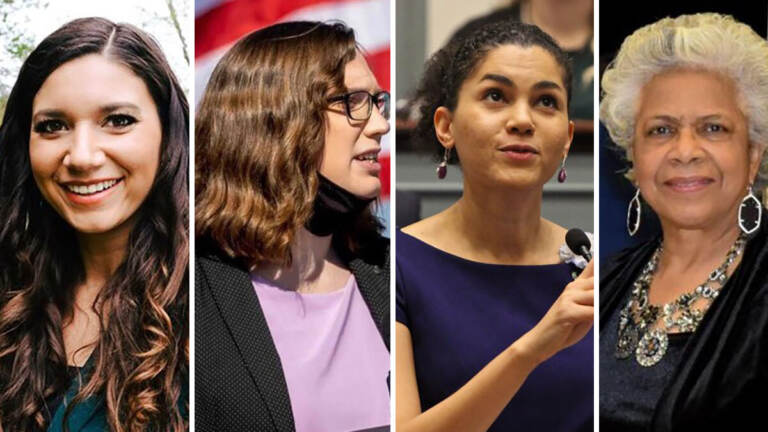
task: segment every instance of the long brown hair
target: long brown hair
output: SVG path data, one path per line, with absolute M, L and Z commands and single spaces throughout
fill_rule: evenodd
M 28 150 L 33 98 L 47 77 L 62 64 L 86 54 L 101 54 L 128 67 L 145 82 L 157 108 L 163 127 L 160 161 L 154 185 L 138 212 L 138 221 L 130 234 L 126 258 L 101 290 L 94 305 L 100 320 L 100 337 L 78 394 L 66 405 L 65 424 L 74 406 L 90 397 L 104 397 L 108 425 L 114 431 L 135 431 L 139 430 L 178 431 L 187 429 L 179 403 L 188 372 L 188 107 L 184 94 L 154 39 L 137 28 L 98 18 L 83 18 L 68 23 L 47 37 L 26 59 L 9 99 L 0 131 L 0 259 L 0 428 L 6 432 L 46 430 L 46 398 L 65 392 L 69 384 L 62 327 L 73 315 L 73 288 L 85 278 L 82 259 L 77 252 L 75 232 L 43 199 L 31 175 Z
M 291 264 L 290 248 L 297 230 L 311 217 L 318 184 L 317 172 L 322 154 L 329 93 L 345 92 L 344 68 L 358 53 L 353 30 L 340 23 L 288 22 L 274 25 L 247 35 L 229 50 L 214 69 L 199 107 L 195 123 L 196 167 L 196 234 L 202 241 L 253 267 L 263 263 L 273 263 L 286 266 Z M 355 223 L 334 237 L 334 245 L 340 253 L 359 254 L 363 245 L 378 234 L 379 224 L 368 209 Z

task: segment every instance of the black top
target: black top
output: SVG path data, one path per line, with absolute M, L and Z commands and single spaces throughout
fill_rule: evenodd
M 692 333 L 668 334 L 669 344 L 666 353 L 659 362 L 651 367 L 645 367 L 639 364 L 633 355 L 625 359 L 619 359 L 615 356 L 618 333 L 620 307 L 613 310 L 604 328 L 599 341 L 600 381 L 600 395 L 599 402 L 601 431 L 641 432 L 648 429 L 656 404 L 680 361 L 683 350 Z M 629 291 L 621 303 L 622 307 L 629 301 Z
M 282 432 L 293 431 L 295 427 L 286 383 L 279 357 L 247 269 L 217 250 L 206 250 L 197 257 L 195 269 L 195 359 L 196 431 L 205 432 L 278 431 Z M 352 258 L 346 262 L 354 277 L 385 345 L 389 349 L 389 240 L 381 238 L 377 242 L 378 254 L 365 253 L 365 257 Z
M 741 263 L 709 308 L 698 327 L 681 349 L 680 359 L 668 375 L 653 410 L 647 430 L 658 431 L 747 430 L 757 424 L 765 424 L 764 415 L 765 403 L 768 398 L 768 220 L 763 217 L 760 230 L 748 241 Z M 626 296 L 642 268 L 649 260 L 658 243 L 656 239 L 622 252 L 606 262 L 601 270 L 600 293 L 600 338 L 615 338 L 616 326 L 611 323 L 611 316 L 625 305 Z M 606 388 L 612 383 L 616 386 L 617 380 L 608 378 L 604 383 L 602 377 L 611 377 L 611 364 L 606 358 L 607 363 L 601 364 L 600 404 L 610 405 L 615 403 L 603 399 L 619 391 L 637 391 L 639 383 L 625 384 L 624 388 Z M 630 414 L 616 411 L 600 413 L 607 421 Z

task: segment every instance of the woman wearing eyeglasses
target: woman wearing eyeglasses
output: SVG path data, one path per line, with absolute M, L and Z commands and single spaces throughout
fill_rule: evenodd
M 380 88 L 354 38 L 353 30 L 343 25 L 291 21 L 256 31 L 238 42 L 219 62 L 207 86 L 196 120 L 196 230 L 198 259 L 196 269 L 196 427 L 198 431 L 278 431 L 360 430 L 389 425 L 389 241 L 379 235 L 381 227 L 369 208 L 380 192 L 378 156 L 381 137 L 388 132 L 389 94 Z

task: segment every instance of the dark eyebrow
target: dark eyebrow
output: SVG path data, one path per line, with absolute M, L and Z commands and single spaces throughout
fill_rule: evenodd
M 110 104 L 99 107 L 99 111 L 104 114 L 116 111 L 123 109 L 132 109 L 138 111 L 140 111 L 139 107 L 133 103 L 125 102 L 118 103 Z
M 544 80 L 546 81 L 540 81 L 536 83 L 533 87 L 534 89 L 539 90 L 551 89 L 563 91 L 562 87 L 558 84 L 552 81 Z
M 43 117 L 58 118 L 65 118 L 66 116 L 65 112 L 61 110 L 57 109 L 46 109 L 36 112 L 33 116 L 33 120 L 38 117 L 45 116 Z
M 485 74 L 480 80 L 481 82 L 485 80 L 489 80 L 494 81 L 509 87 L 515 87 L 514 82 L 505 76 L 497 74 Z

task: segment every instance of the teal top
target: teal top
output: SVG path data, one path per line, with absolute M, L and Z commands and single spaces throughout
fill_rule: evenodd
M 76 405 L 68 417 L 67 424 L 69 432 L 101 432 L 109 430 L 107 418 L 106 404 L 102 395 L 96 395 Z M 69 402 L 74 398 L 80 389 L 81 385 L 86 380 L 81 380 L 79 376 L 75 376 L 61 403 L 58 407 L 48 428 L 47 432 L 64 432 L 64 415 Z M 189 378 L 185 375 L 178 404 L 182 417 L 188 421 Z M 83 368 L 82 376 L 88 375 L 92 366 L 91 358 Z

